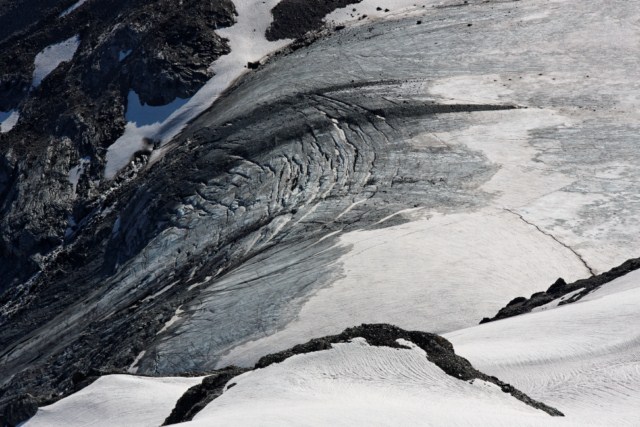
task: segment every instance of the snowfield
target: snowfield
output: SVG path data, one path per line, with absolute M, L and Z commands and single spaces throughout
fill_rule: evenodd
M 529 406 L 502 392 L 496 385 L 478 380 L 469 383 L 449 376 L 427 359 L 424 351 L 406 340 L 401 344 L 413 346 L 410 350 L 369 346 L 363 339 L 356 339 L 348 344 L 335 344 L 331 350 L 292 357 L 279 364 L 244 374 L 229 382 L 237 384 L 210 404 L 185 426 L 202 427 L 214 425 L 255 426 L 326 426 L 383 425 L 510 426 L 517 425 L 530 426 L 541 425 L 554 419 L 550 415 Z
M 270 11 L 280 0 L 261 1 L 257 0 L 234 0 L 238 15 L 236 24 L 228 28 L 220 29 L 218 33 L 229 40 L 230 54 L 221 57 L 210 66 L 211 71 L 216 74 L 187 102 L 172 103 L 164 109 L 167 118 L 142 125 L 128 115 L 125 133 L 109 147 L 106 158 L 105 179 L 112 179 L 124 167 L 128 164 L 135 152 L 149 148 L 147 140 L 158 141 L 161 147 L 179 133 L 188 123 L 214 103 L 227 88 L 246 71 L 248 62 L 258 61 L 266 55 L 288 44 L 289 40 L 270 42 L 266 40 L 265 33 L 272 20 Z M 160 149 L 153 153 L 152 162 L 161 157 L 164 150 Z M 134 105 L 129 98 L 129 107 Z

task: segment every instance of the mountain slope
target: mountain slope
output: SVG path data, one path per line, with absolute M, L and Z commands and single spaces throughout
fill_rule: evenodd
M 473 326 L 518 295 L 530 295 L 562 276 L 569 282 L 593 276 L 638 255 L 638 95 L 638 10 L 629 2 L 611 1 L 605 10 L 597 1 L 393 1 L 388 11 L 367 0 L 330 12 L 325 27 L 294 40 L 267 41 L 272 9 L 294 11 L 275 16 L 282 27 L 308 11 L 303 29 L 315 29 L 324 10 L 310 6 L 292 10 L 289 2 L 110 1 L 60 2 L 25 31 L 1 42 L 0 111 L 18 120 L 0 139 L 0 409 L 27 391 L 44 401 L 72 393 L 74 380 L 96 370 L 158 375 L 198 374 L 231 364 L 250 366 L 263 357 L 318 335 L 331 335 L 360 322 L 390 322 L 409 329 L 446 333 Z M 73 48 L 47 64 L 57 65 L 33 87 L 36 58 L 60 43 Z

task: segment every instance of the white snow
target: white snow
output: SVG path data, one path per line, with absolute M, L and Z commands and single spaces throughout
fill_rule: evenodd
M 560 276 L 572 281 L 587 275 L 583 266 L 571 252 L 510 213 L 495 209 L 445 215 L 437 214 L 404 224 L 382 229 L 347 233 L 340 236 L 341 245 L 352 249 L 341 258 L 343 276 L 329 287 L 320 290 L 307 300 L 294 321 L 273 335 L 239 346 L 223 357 L 217 366 L 254 363 L 260 355 L 287 348 L 313 336 L 333 334 L 353 325 L 363 323 L 391 322 L 403 328 L 442 332 L 451 331 L 474 324 L 487 315 L 496 312 L 514 296 L 531 294 L 547 287 Z
M 69 14 L 77 9 L 85 3 L 88 1 L 86 0 L 79 0 L 71 6 L 62 12 L 61 12 L 59 16 L 60 18 L 65 16 Z
M 151 378 L 126 375 L 111 375 L 102 377 L 86 388 L 54 404 L 40 408 L 35 416 L 24 424 L 24 427 L 110 427 L 115 425 L 133 427 L 155 427 L 161 425 L 173 408 L 176 402 L 187 389 L 201 382 L 203 377 L 185 378 Z
M 151 106 L 141 102 L 138 95 L 135 91 L 131 90 L 128 95 L 128 100 L 125 119 L 129 122 L 133 123 L 138 126 L 143 126 L 157 124 L 164 122 L 172 114 L 181 107 L 187 103 L 190 99 L 177 98 L 169 104 L 161 106 Z
M 80 178 L 84 172 L 86 167 L 91 161 L 90 157 L 85 157 L 79 160 L 79 164 L 70 169 L 68 176 L 68 181 L 73 185 L 73 191 L 75 194 L 76 188 Z
M 132 156 L 138 151 L 145 150 L 151 150 L 153 145 L 151 138 L 159 131 L 167 119 L 188 103 L 189 99 L 177 98 L 169 104 L 162 106 L 151 106 L 142 104 L 137 93 L 129 91 L 126 113 L 127 124 L 125 130 L 125 134 L 109 147 L 106 157 L 107 163 L 104 176 L 110 179 L 131 160 Z
M 19 111 L 15 110 L 13 110 L 6 112 L 0 112 L 0 133 L 6 133 L 10 131 L 16 125 L 18 121 L 20 116 Z
M 142 358 L 146 354 L 146 350 L 142 350 L 136 357 L 132 363 L 127 370 L 130 374 L 134 374 L 137 373 L 138 369 L 138 364 Z
M 68 39 L 59 43 L 48 46 L 36 55 L 34 62 L 35 69 L 33 74 L 32 87 L 38 87 L 44 78 L 45 78 L 63 62 L 71 61 L 80 43 L 79 35 L 76 35 Z
M 558 307 L 560 303 L 568 300 L 575 295 L 576 295 L 584 290 L 584 288 L 581 288 L 566 294 L 561 297 L 541 306 L 536 307 L 532 309 L 532 312 L 537 312 L 547 310 L 553 308 Z
M 584 302 L 594 300 L 613 294 L 622 293 L 627 291 L 636 290 L 640 285 L 640 270 L 636 270 L 612 281 L 590 293 L 581 299 L 579 302 Z
M 583 425 L 615 426 L 636 425 L 640 417 L 640 359 L 640 272 L 636 271 L 613 281 L 579 301 L 544 311 L 519 316 L 451 333 L 445 336 L 454 344 L 457 353 L 469 359 L 475 367 L 488 374 L 495 375 L 531 396 L 555 407 L 565 413 L 567 421 L 574 421 Z
M 534 409 L 504 393 L 498 387 L 483 381 L 465 382 L 449 376 L 427 359 L 424 351 L 411 343 L 409 349 L 397 349 L 369 346 L 364 339 L 355 339 L 351 343 L 337 344 L 330 350 L 294 356 L 280 363 L 236 377 L 228 383 L 236 384 L 195 416 L 193 421 L 184 425 L 189 427 L 218 425 L 239 426 L 334 426 L 373 425 L 377 426 L 408 425 L 487 426 L 542 425 L 553 418 L 543 412 Z
M 231 53 L 220 58 L 209 67 L 215 74 L 195 95 L 160 122 L 152 125 L 140 126 L 130 121 L 126 126 L 125 133 L 108 149 L 105 179 L 111 179 L 128 163 L 135 152 L 147 147 L 145 140 L 159 141 L 161 145 L 169 141 L 182 130 L 184 126 L 207 108 L 239 77 L 247 70 L 246 66 L 248 62 L 258 61 L 266 55 L 288 44 L 290 40 L 271 42 L 266 40 L 265 33 L 272 20 L 270 11 L 280 0 L 234 0 L 237 12 L 237 23 L 230 27 L 219 30 L 217 34 L 228 39 Z M 158 159 L 165 150 L 155 150 L 151 161 Z
M 163 327 L 156 335 L 160 335 L 161 334 L 167 330 L 181 318 L 181 316 L 184 312 L 185 311 L 181 309 L 181 306 L 177 308 L 175 313 L 169 321 L 167 321 Z

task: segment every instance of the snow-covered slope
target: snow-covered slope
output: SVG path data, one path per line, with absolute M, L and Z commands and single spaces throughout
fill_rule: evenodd
M 347 344 L 337 344 L 330 350 L 295 356 L 279 364 L 245 374 L 232 380 L 235 385 L 210 404 L 185 426 L 202 427 L 214 425 L 257 426 L 326 426 L 330 425 L 351 426 L 357 425 L 510 426 L 516 425 L 531 426 L 540 425 L 554 418 L 531 407 L 502 392 L 496 385 L 479 380 L 468 382 L 451 377 L 427 359 L 424 351 L 411 343 L 402 341 L 412 349 L 399 349 L 369 346 L 365 340 L 356 340 Z
M 36 55 L 34 63 L 35 69 L 33 75 L 33 79 L 32 83 L 33 87 L 38 87 L 44 78 L 45 78 L 63 62 L 70 61 L 77 49 L 80 43 L 80 37 L 77 35 L 68 39 L 47 47 Z
M 508 381 L 535 399 L 540 399 L 564 412 L 567 420 L 576 420 L 578 425 L 619 426 L 637 426 L 640 419 L 640 360 L 640 271 L 635 271 L 605 285 L 577 302 L 511 318 L 451 333 L 446 336 L 454 345 L 458 353 L 467 358 L 479 369 Z
M 234 0 L 237 12 L 237 23 L 231 27 L 219 30 L 221 36 L 229 39 L 231 53 L 222 57 L 213 63 L 210 68 L 215 74 L 188 102 L 172 103 L 173 110 L 168 111 L 167 117 L 159 121 L 145 124 L 130 119 L 123 135 L 109 147 L 107 154 L 107 163 L 105 169 L 105 178 L 111 179 L 128 163 L 135 152 L 148 148 L 148 140 L 156 141 L 161 145 L 169 141 L 179 133 L 189 121 L 195 118 L 205 110 L 237 79 L 246 71 L 248 62 L 258 61 L 265 55 L 291 42 L 287 40 L 272 42 L 266 40 L 265 33 L 272 19 L 270 11 L 280 0 L 263 1 L 259 0 Z M 154 160 L 158 159 L 163 151 L 154 152 Z M 133 107 L 130 101 L 129 108 Z
M 365 325 L 345 331 L 341 336 L 320 338 L 316 343 L 333 342 L 319 349 L 309 342 L 303 350 L 292 349 L 292 354 L 274 355 L 259 368 L 221 382 L 221 395 L 186 419 L 185 426 L 322 425 L 372 425 L 423 424 L 472 425 L 480 421 L 487 425 L 509 425 L 516 420 L 524 425 L 537 425 L 560 415 L 555 409 L 531 400 L 509 386 L 479 372 L 453 353 L 449 344 L 436 335 L 403 331 L 388 325 Z M 63 426 L 74 427 L 111 425 L 142 426 L 158 425 L 179 390 L 199 382 L 202 378 L 182 379 L 153 379 L 119 375 L 112 375 L 101 378 L 85 389 L 53 405 L 42 408 L 25 426 Z M 185 404 L 197 405 L 203 394 L 192 389 L 180 400 Z M 363 332 L 367 339 L 357 336 L 359 332 Z M 371 346 L 366 339 L 373 340 L 376 344 Z
M 138 377 L 126 375 L 108 375 L 100 378 L 86 388 L 67 398 L 48 406 L 39 409 L 37 415 L 24 424 L 24 427 L 94 427 L 123 426 L 158 427 L 169 414 L 178 398 L 190 387 L 200 382 L 203 378 L 160 378 Z

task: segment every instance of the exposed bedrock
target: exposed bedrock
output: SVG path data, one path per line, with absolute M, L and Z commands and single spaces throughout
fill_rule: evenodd
M 352 247 L 338 243 L 339 232 L 380 229 L 408 220 L 397 212 L 423 207 L 425 212 L 475 214 L 490 205 L 488 239 L 520 232 L 508 250 L 493 244 L 499 260 L 518 259 L 533 279 L 547 269 L 548 254 L 575 267 L 571 274 L 590 274 L 635 247 L 637 192 L 637 106 L 628 84 L 637 69 L 637 45 L 631 42 L 609 49 L 611 23 L 593 22 L 598 2 L 537 2 L 476 2 L 470 7 L 433 9 L 433 25 L 416 25 L 415 15 L 395 21 L 368 23 L 344 30 L 293 52 L 285 51 L 239 81 L 175 140 L 139 158 L 149 165 L 112 186 L 95 181 L 103 166 L 99 160 L 77 187 L 88 199 L 73 208 L 76 223 L 64 245 L 40 259 L 32 252 L 13 256 L 22 234 L 16 229 L 2 250 L 3 266 L 31 256 L 34 267 L 0 298 L 0 406 L 28 390 L 45 397 L 73 391 L 72 373 L 101 369 L 125 369 L 147 375 L 212 371 L 225 353 L 245 343 L 276 334 L 300 314 L 303 305 L 346 273 L 340 260 Z M 37 185 L 36 175 L 54 170 L 72 193 L 64 168 L 78 163 L 78 151 L 57 142 L 50 158 L 42 146 L 33 168 L 8 151 L 0 165 L 0 186 L 12 209 L 23 205 L 52 220 L 28 230 L 23 244 L 60 239 L 72 202 L 55 211 L 42 208 L 50 184 Z M 457 302 L 478 305 L 492 282 L 479 275 L 497 269 L 462 255 L 450 263 L 458 267 L 470 266 L 479 287 L 450 287 Z M 632 7 L 620 0 L 607 10 L 619 25 L 634 26 L 624 21 Z M 467 255 L 479 223 L 470 222 L 456 249 Z M 567 57 L 564 39 L 557 37 L 558 18 L 569 32 L 575 54 Z M 407 299 L 395 301 L 394 309 L 420 315 Z M 122 110 L 101 117 L 118 125 L 124 126 Z M 432 299 L 434 311 L 453 294 L 443 292 Z M 411 286 L 402 277 L 389 282 L 391 291 Z M 499 286 L 508 286 L 514 267 L 501 275 Z M 441 290 L 436 283 L 416 279 L 423 288 Z M 613 212 L 621 212 L 632 219 L 613 223 Z M 450 285 L 448 264 L 437 279 Z M 38 198 L 19 200 L 35 188 Z M 519 252 L 524 246 L 534 256 L 528 260 Z M 75 65 L 70 64 L 56 74 L 60 78 Z M 513 295 L 498 287 L 505 302 Z M 427 246 L 436 229 L 422 238 Z M 32 177 L 31 181 L 16 180 L 22 173 Z M 402 261 L 406 253 L 389 253 Z M 404 243 L 409 232 L 394 239 Z
M 328 14 L 336 9 L 358 3 L 362 0 L 328 0 L 320 2 L 301 0 L 283 0 L 272 9 L 273 21 L 266 33 L 267 40 L 275 40 L 291 38 L 294 39 L 302 37 L 307 32 L 320 29 L 324 24 L 323 18 Z

